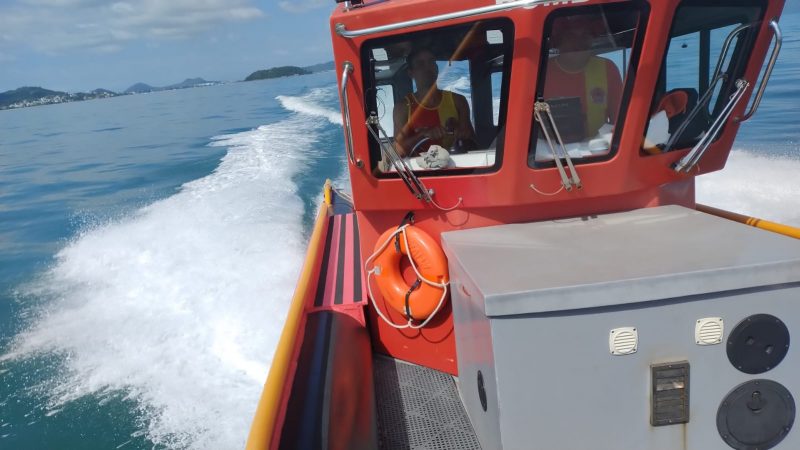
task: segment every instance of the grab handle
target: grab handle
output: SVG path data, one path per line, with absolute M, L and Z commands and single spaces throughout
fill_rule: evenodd
M 770 21 L 770 26 L 773 31 L 775 39 L 775 44 L 766 69 L 758 89 L 752 105 L 750 109 L 738 122 L 745 122 L 753 116 L 757 109 L 760 103 L 778 56 L 782 45 L 782 34 L 777 21 L 774 19 Z
M 351 122 L 347 90 L 347 84 L 349 76 L 353 71 L 354 67 L 352 63 L 346 60 L 343 65 L 342 81 L 340 91 L 344 112 L 344 121 L 343 125 L 345 136 L 345 142 L 347 155 L 349 162 L 361 168 L 363 164 L 361 160 L 356 160 L 354 154 Z

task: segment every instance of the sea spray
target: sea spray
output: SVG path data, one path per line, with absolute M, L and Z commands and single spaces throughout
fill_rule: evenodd
M 30 294 L 50 299 L 35 325 L 18 337 L 9 358 L 27 358 L 45 354 L 63 355 L 64 373 L 46 383 L 49 396 L 48 409 L 55 413 L 66 404 L 86 396 L 107 397 L 109 392 L 122 392 L 139 403 L 143 433 L 153 443 L 174 448 L 242 448 L 282 325 L 305 249 L 302 219 L 304 208 L 292 179 L 311 159 L 319 125 L 304 114 L 295 114 L 289 119 L 246 132 L 214 138 L 212 145 L 228 147 L 228 151 L 213 174 L 184 185 L 179 193 L 145 207 L 123 218 L 84 230 L 57 254 L 55 266 L 27 288 Z
M 783 156 L 774 156 L 755 153 L 751 151 L 739 149 L 732 152 L 725 168 L 719 171 L 696 178 L 697 202 L 743 214 L 751 215 L 762 219 L 800 227 L 800 159 Z

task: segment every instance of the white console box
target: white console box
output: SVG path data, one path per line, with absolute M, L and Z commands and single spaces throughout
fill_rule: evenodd
M 740 383 L 761 378 L 778 381 L 795 396 L 800 396 L 800 359 L 791 348 L 782 362 L 762 375 L 750 375 L 737 370 L 728 359 L 725 342 L 732 328 L 749 316 L 764 313 L 779 317 L 793 334 L 800 330 L 800 241 L 677 206 L 669 206 L 591 217 L 499 226 L 443 233 L 441 242 L 449 259 L 459 374 L 459 388 L 470 418 L 484 449 L 605 450 L 629 449 L 646 450 L 730 450 L 717 431 L 717 412 L 723 398 Z M 684 425 L 651 426 L 651 364 L 688 361 L 690 365 L 690 421 Z M 711 317 L 723 319 L 725 325 L 721 345 L 697 345 L 694 331 L 698 320 Z M 611 330 L 623 327 L 635 328 L 639 337 L 634 354 L 613 355 L 609 340 Z M 800 431 L 792 430 L 777 449 L 800 449 Z M 485 412 L 479 394 L 477 376 L 480 370 L 485 388 Z

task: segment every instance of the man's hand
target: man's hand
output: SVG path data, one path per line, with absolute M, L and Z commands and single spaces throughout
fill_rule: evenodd
M 433 127 L 421 128 L 416 130 L 418 136 L 428 138 L 434 140 L 439 140 L 443 138 L 447 133 L 443 127 L 439 126 L 437 127 Z
M 458 126 L 455 131 L 455 135 L 456 139 L 470 139 L 470 141 L 473 137 L 473 134 L 471 130 L 468 126 Z

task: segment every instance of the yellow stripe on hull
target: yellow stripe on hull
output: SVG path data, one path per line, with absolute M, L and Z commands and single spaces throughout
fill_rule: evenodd
M 800 240 L 800 228 L 790 226 L 736 213 L 704 205 L 696 204 L 696 210 L 721 217 L 751 226 L 780 234 L 795 238 Z
M 327 180 L 324 187 L 324 200 L 320 207 L 311 237 L 305 260 L 290 306 L 284 326 L 272 362 L 268 376 L 260 399 L 258 404 L 246 445 L 246 450 L 261 450 L 269 448 L 274 433 L 281 404 L 282 395 L 298 333 L 304 307 L 304 301 L 307 297 L 314 266 L 319 256 L 323 233 L 323 229 L 330 212 L 331 204 L 331 182 Z

